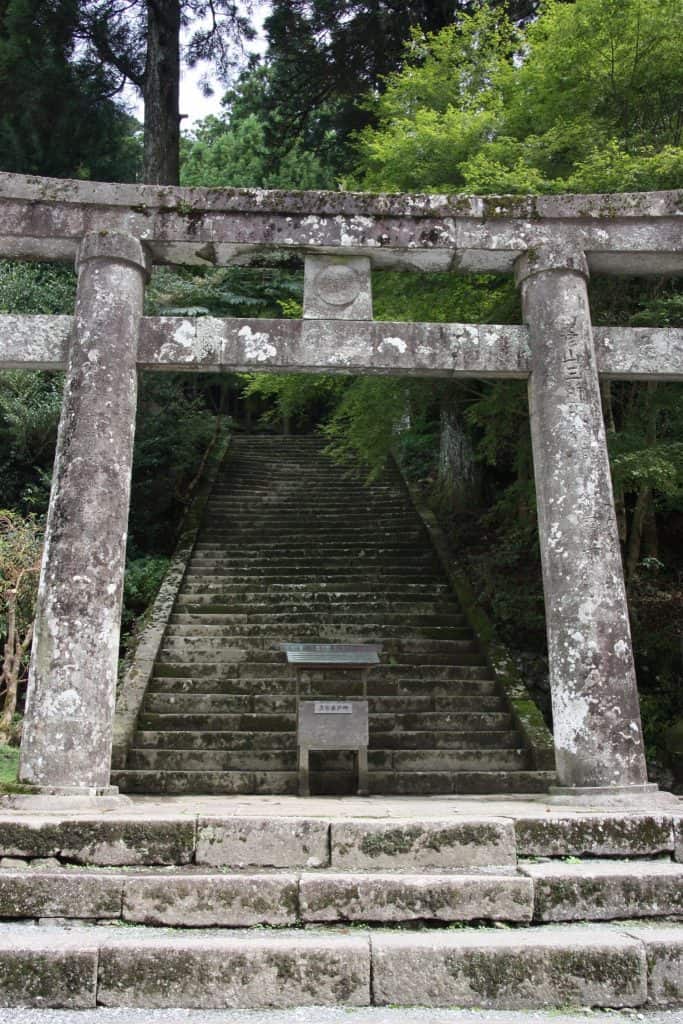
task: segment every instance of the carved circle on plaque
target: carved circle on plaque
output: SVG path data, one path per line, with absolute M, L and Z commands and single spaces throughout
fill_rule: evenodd
M 328 305 L 339 306 L 348 305 L 356 299 L 361 289 L 361 282 L 359 276 L 354 269 L 347 265 L 341 264 L 332 264 L 322 269 L 315 278 L 315 289 L 319 297 Z

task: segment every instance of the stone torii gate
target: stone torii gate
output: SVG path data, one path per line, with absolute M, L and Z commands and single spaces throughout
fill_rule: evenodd
M 683 271 L 682 192 L 600 196 L 502 197 L 427 196 L 182 188 L 100 184 L 0 174 L 0 258 L 76 261 L 78 280 L 75 317 L 0 316 L 0 368 L 67 369 L 39 593 L 20 769 L 20 779 L 48 792 L 97 795 L 113 792 L 109 785 L 113 716 L 136 402 L 137 370 L 337 372 L 460 377 L 528 378 L 558 775 L 568 791 L 642 792 L 647 782 L 636 684 L 598 378 L 683 380 L 683 331 L 591 327 L 587 290 L 589 271 L 611 274 L 679 274 Z M 273 252 L 301 253 L 305 260 L 304 320 L 143 318 L 144 289 L 151 263 L 202 265 L 265 262 Z M 514 273 L 522 293 L 524 326 L 373 322 L 370 269 Z

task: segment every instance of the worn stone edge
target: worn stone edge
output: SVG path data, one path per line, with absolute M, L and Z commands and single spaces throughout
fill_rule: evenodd
M 175 550 L 156 598 L 149 611 L 147 623 L 140 634 L 135 645 L 132 660 L 122 679 L 117 696 L 113 731 L 112 770 L 124 769 L 127 752 L 134 734 L 140 709 L 169 620 L 195 544 L 205 507 L 220 467 L 229 449 L 230 436 L 225 433 L 225 427 L 219 423 L 219 432 L 208 455 L 196 493 L 184 516 Z
M 502 693 L 508 701 L 514 722 L 531 754 L 535 770 L 552 772 L 556 770 L 553 736 L 545 722 L 541 712 L 525 684 L 507 648 L 495 639 L 493 625 L 477 601 L 474 593 L 464 574 L 453 567 L 447 539 L 434 513 L 426 507 L 419 493 L 406 477 L 396 457 L 392 457 L 412 502 L 428 534 L 433 548 L 450 584 L 458 599 L 470 626 L 477 635 L 488 664 Z
M 456 216 L 486 220 L 509 218 L 614 218 L 675 217 L 683 213 L 683 189 L 638 192 L 545 195 L 409 193 L 274 189 L 222 187 L 187 187 L 104 182 L 54 178 L 0 171 L 0 198 L 52 204 L 122 206 L 135 206 L 146 212 L 179 213 L 186 216 L 198 211 L 266 214 L 279 213 L 324 216 L 396 216 L 414 219 L 426 216 Z

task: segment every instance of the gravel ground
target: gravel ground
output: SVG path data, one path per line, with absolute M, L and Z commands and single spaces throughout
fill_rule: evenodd
M 683 1024 L 683 1010 L 653 1012 L 637 1010 L 623 1011 L 494 1011 L 373 1008 L 365 1009 L 307 1007 L 289 1010 L 261 1011 L 249 1010 L 235 1011 L 155 1010 L 118 1008 L 77 1011 L 21 1009 L 0 1009 L 0 1024 L 636 1024 Z

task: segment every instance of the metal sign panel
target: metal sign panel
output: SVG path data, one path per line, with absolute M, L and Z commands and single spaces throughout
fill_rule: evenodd
M 324 644 L 286 643 L 278 645 L 286 654 L 288 663 L 296 665 L 361 666 L 379 664 L 379 654 L 382 645 L 366 644 Z
M 318 701 L 314 703 L 314 714 L 353 714 L 353 706 L 351 702 Z

